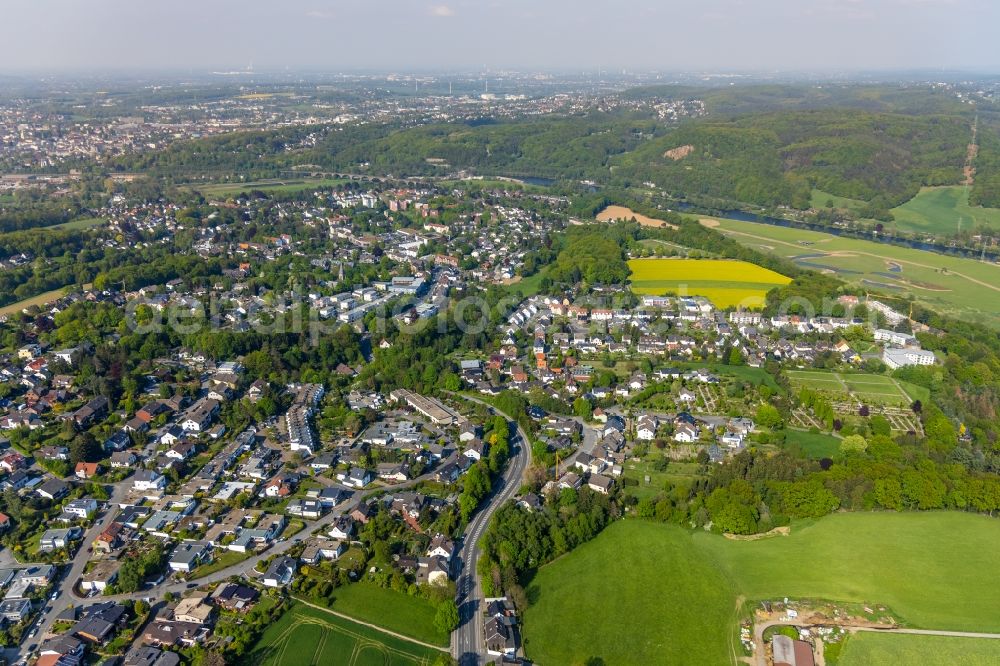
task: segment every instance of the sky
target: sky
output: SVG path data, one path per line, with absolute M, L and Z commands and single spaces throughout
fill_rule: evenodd
M 999 0 L 5 0 L 0 7 L 0 72 L 142 70 L 199 71 L 226 69 L 340 71 L 519 70 L 590 71 L 596 68 L 695 72 L 912 70 L 934 68 L 987 72 L 1000 70 L 1000 50 L 994 38 L 1000 22 Z

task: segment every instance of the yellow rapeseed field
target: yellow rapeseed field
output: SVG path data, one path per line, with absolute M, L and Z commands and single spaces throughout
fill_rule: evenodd
M 788 284 L 791 280 L 785 276 L 765 268 L 744 261 L 697 259 L 652 259 L 633 259 L 628 262 L 631 272 L 631 287 L 633 292 L 640 294 L 691 296 L 702 296 L 711 300 L 716 307 L 723 308 L 738 306 L 748 308 L 757 308 L 763 306 L 766 293 L 772 288 Z

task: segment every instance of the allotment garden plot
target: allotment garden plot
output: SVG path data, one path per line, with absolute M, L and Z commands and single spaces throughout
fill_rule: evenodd
M 869 407 L 872 413 L 879 413 L 888 418 L 894 430 L 919 432 L 919 422 L 910 408 L 914 400 L 926 398 L 918 393 L 918 387 L 905 387 L 892 377 L 881 375 L 861 373 L 842 373 L 806 370 L 789 370 L 787 374 L 792 385 L 797 390 L 807 388 L 822 394 L 830 401 L 835 411 L 841 414 L 857 414 L 862 405 Z M 802 418 L 807 420 L 800 425 L 807 427 L 815 424 L 808 422 L 808 416 L 803 413 Z

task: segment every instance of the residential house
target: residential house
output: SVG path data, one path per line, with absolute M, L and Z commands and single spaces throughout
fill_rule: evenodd
M 79 520 L 91 520 L 98 511 L 98 503 L 95 499 L 89 498 L 73 499 L 64 506 L 60 518 L 62 520 L 68 521 Z
M 101 467 L 99 463 L 95 462 L 78 462 L 75 468 L 75 476 L 80 479 L 86 480 L 98 476 L 101 472 Z
M 427 557 L 441 557 L 446 561 L 450 562 L 455 552 L 455 543 L 444 535 L 439 533 L 434 536 L 428 548 L 427 553 Z
M 259 597 L 259 592 L 251 587 L 231 582 L 222 582 L 213 592 L 211 596 L 212 601 L 221 608 L 231 611 L 246 612 L 255 605 Z
M 262 581 L 265 586 L 270 587 L 283 587 L 289 584 L 297 571 L 297 563 L 293 558 L 285 556 L 278 556 L 271 562 L 263 576 Z
M 83 531 L 78 527 L 70 527 L 62 529 L 51 529 L 44 532 L 40 538 L 39 547 L 39 552 L 50 552 L 54 550 L 65 549 L 69 548 L 72 542 L 79 540 L 83 536 Z
M 53 501 L 58 500 L 66 496 L 69 492 L 69 488 L 63 481 L 56 479 L 49 479 L 40 485 L 35 491 L 39 496 Z
M 189 572 L 191 571 L 209 557 L 211 546 L 207 541 L 186 541 L 177 545 L 171 555 L 169 561 L 169 566 L 172 571 Z

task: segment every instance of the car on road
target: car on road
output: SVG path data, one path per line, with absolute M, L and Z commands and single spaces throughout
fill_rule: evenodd
M 28 646 L 27 650 L 29 654 L 33 652 L 37 647 L 37 643 L 33 643 L 29 646 Z
M 36 628 L 29 633 L 29 638 L 34 638 L 37 634 L 38 629 Z
M 190 583 L 187 585 L 187 589 L 189 589 L 194 588 L 198 586 L 198 583 Z
M 59 590 L 55 590 L 50 597 L 50 600 L 54 601 L 55 600 L 59 597 L 60 592 Z

